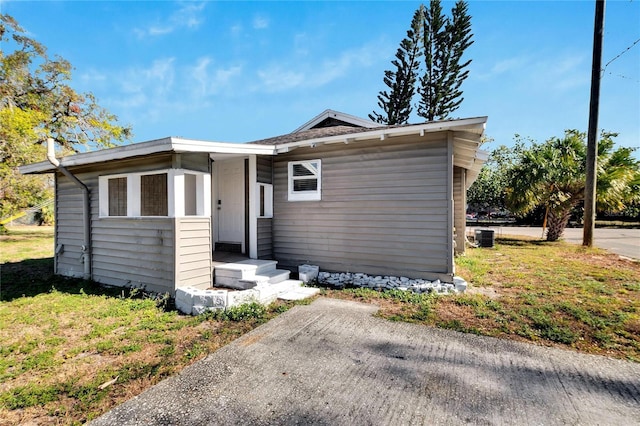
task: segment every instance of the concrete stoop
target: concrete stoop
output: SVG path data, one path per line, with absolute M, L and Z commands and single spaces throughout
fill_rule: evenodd
M 216 266 L 214 270 L 214 282 L 216 287 L 225 287 L 237 289 L 250 289 L 259 285 L 272 284 L 276 284 L 289 279 L 290 272 L 287 270 L 282 270 L 276 269 L 277 261 L 270 260 L 248 259 L 248 260 Z
M 186 314 L 197 315 L 213 309 L 225 309 L 243 304 L 255 302 L 267 305 L 278 299 L 289 300 L 299 300 L 315 295 L 320 289 L 302 287 L 303 281 L 289 279 L 290 271 L 276 269 L 277 262 L 268 260 L 256 260 L 251 259 L 243 261 L 216 266 L 214 273 L 216 287 L 226 287 L 234 290 L 218 289 L 204 290 L 192 287 L 184 287 L 176 289 L 176 308 Z

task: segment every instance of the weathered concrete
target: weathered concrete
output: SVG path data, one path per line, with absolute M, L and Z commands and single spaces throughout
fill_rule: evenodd
M 503 340 L 476 336 L 411 324 L 386 321 L 372 316 L 376 308 L 370 305 L 320 298 L 309 306 L 298 306 L 214 353 L 94 421 L 92 425 L 158 425 L 265 424 L 364 425 L 476 424 L 541 425 L 559 424 L 602 425 L 640 425 L 640 364 Z

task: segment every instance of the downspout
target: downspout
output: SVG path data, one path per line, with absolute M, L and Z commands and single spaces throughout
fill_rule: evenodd
M 82 250 L 82 259 L 84 267 L 84 279 L 90 280 L 92 279 L 91 268 L 91 247 L 90 200 L 90 192 L 87 186 L 63 166 L 60 163 L 55 157 L 54 140 L 51 138 L 47 138 L 47 159 L 55 168 L 69 178 L 74 184 L 82 189 L 83 193 L 83 226 L 84 230 L 83 234 L 84 238 L 84 242 L 81 248 Z

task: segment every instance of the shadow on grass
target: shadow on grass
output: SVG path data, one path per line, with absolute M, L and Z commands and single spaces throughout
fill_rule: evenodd
M 501 245 L 517 247 L 538 246 L 547 246 L 559 243 L 557 242 L 552 242 L 540 239 L 528 239 L 520 237 L 506 237 L 502 237 L 496 238 L 496 243 Z
M 56 290 L 64 293 L 77 294 L 105 295 L 114 297 L 122 295 L 123 289 L 104 287 L 95 282 L 77 278 L 70 278 L 54 275 L 53 270 L 53 257 L 43 259 L 31 259 L 13 263 L 6 263 L 1 266 L 0 274 L 0 301 L 10 301 L 22 297 L 31 297 Z

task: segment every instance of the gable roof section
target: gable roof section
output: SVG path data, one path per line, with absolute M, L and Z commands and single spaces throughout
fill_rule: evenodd
M 371 128 L 380 126 L 380 124 L 366 119 L 329 109 L 327 109 L 301 126 L 294 130 L 292 133 L 296 133 L 317 128 L 321 128 L 339 126 Z

